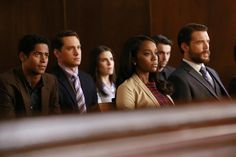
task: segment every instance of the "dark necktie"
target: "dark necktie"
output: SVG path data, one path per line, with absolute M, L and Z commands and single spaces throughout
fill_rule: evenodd
M 205 80 L 213 87 L 214 87 L 214 83 L 213 80 L 212 80 L 210 75 L 204 66 L 202 66 L 199 72 L 200 72 Z

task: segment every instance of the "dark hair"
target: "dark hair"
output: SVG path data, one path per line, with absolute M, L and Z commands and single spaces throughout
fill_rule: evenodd
M 90 61 L 89 72 L 93 78 L 99 91 L 101 91 L 101 93 L 105 96 L 106 96 L 109 94 L 105 92 L 103 88 L 103 83 L 99 74 L 98 73 L 98 64 L 99 56 L 102 52 L 106 51 L 110 51 L 112 54 L 114 59 L 114 54 L 112 50 L 108 47 L 104 45 L 101 45 L 93 49 L 90 53 Z M 115 70 L 115 66 L 114 68 L 114 71 L 112 75 L 109 76 L 109 78 L 110 82 L 114 83 L 116 78 Z
M 204 25 L 195 23 L 190 23 L 181 28 L 178 34 L 178 38 L 177 36 L 178 41 L 178 45 L 181 52 L 183 53 L 183 51 L 181 47 L 181 44 L 184 43 L 188 44 L 188 46 L 191 40 L 191 36 L 193 32 L 198 31 L 207 31 L 208 29 L 208 27 Z
M 123 51 L 121 55 L 120 61 L 120 65 L 116 84 L 117 87 L 121 84 L 127 79 L 131 77 L 135 72 L 135 66 L 133 63 L 133 58 L 136 57 L 141 44 L 145 41 L 150 41 L 154 43 L 156 42 L 151 38 L 147 36 L 143 35 L 138 35 L 140 36 L 135 36 L 128 39 L 124 46 Z M 151 73 L 150 72 L 149 79 L 151 81 L 155 81 L 158 89 L 163 93 L 166 94 L 170 94 L 171 91 L 172 93 L 172 89 L 170 89 L 171 86 L 164 81 L 159 80 L 157 77 L 157 73 L 155 72 Z
M 117 87 L 121 84 L 127 79 L 131 77 L 135 71 L 135 66 L 132 61 L 133 61 L 133 58 L 136 57 L 137 53 L 139 49 L 139 46 L 145 41 L 151 41 L 155 43 L 152 39 L 148 37 L 143 35 L 138 35 L 140 36 L 135 36 L 128 39 L 124 45 L 122 53 L 120 57 L 120 61 L 119 68 L 116 85 L 117 85 Z
M 165 36 L 160 34 L 161 35 L 153 35 L 152 38 L 156 43 L 158 46 L 159 43 L 172 46 L 173 44 L 173 42 Z
M 61 50 L 62 46 L 63 48 L 63 43 L 62 39 L 63 37 L 74 36 L 78 38 L 79 40 L 79 38 L 78 34 L 74 31 L 70 30 L 66 30 L 66 31 L 59 32 L 52 41 L 52 50 L 56 49 Z
M 27 56 L 29 56 L 30 52 L 34 50 L 35 49 L 35 45 L 38 44 L 47 44 L 49 48 L 50 47 L 50 43 L 48 39 L 42 36 L 35 34 L 28 34 L 24 36 L 23 35 L 22 39 L 20 39 L 18 47 L 18 55 L 21 51 L 22 52 Z

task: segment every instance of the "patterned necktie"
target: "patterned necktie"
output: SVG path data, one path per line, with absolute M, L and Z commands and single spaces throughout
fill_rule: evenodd
M 202 66 L 199 72 L 200 72 L 205 80 L 213 87 L 214 87 L 214 83 L 210 75 L 207 71 L 205 67 L 203 66 Z
M 86 113 L 87 111 L 86 107 L 85 100 L 81 86 L 80 81 L 78 76 L 72 76 L 72 82 L 74 83 L 74 87 L 76 92 L 76 99 L 77 103 L 80 113 Z

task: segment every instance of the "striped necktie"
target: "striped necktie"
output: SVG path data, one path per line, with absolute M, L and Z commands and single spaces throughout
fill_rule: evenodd
M 87 111 L 86 107 L 85 100 L 81 86 L 80 81 L 78 76 L 73 75 L 72 78 L 71 78 L 74 85 L 74 86 L 76 93 L 76 99 L 77 103 L 80 113 L 86 113 Z

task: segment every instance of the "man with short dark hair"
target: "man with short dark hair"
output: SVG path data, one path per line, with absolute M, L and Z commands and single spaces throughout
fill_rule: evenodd
M 45 73 L 46 68 L 48 63 L 49 51 L 49 41 L 45 38 L 41 36 L 34 34 L 25 35 L 20 41 L 18 48 L 18 55 L 21 65 L 20 67 L 14 68 L 7 72 L 0 74 L 0 118 L 8 118 L 22 116 L 46 115 L 60 112 L 60 108 L 58 103 L 59 99 L 58 94 L 58 87 L 56 78 L 53 75 Z
M 165 36 L 163 35 L 155 35 L 151 37 L 153 38 L 151 39 L 155 40 L 157 46 L 158 52 L 158 66 L 159 78 L 162 80 L 167 80 L 170 75 L 175 69 L 174 67 L 168 66 L 168 64 L 171 54 L 171 49 L 173 44 L 172 41 Z
M 205 25 L 193 23 L 190 23 L 181 28 L 178 34 L 178 45 L 183 55 L 183 59 L 180 65 L 170 76 L 168 80 L 173 83 L 175 92 L 173 93 L 172 98 L 176 101 L 184 102 L 203 101 L 212 101 L 221 100 L 225 98 L 230 98 L 218 75 L 215 70 L 205 65 L 207 63 L 210 61 L 210 39 L 207 30 L 209 29 Z
M 78 69 L 81 62 L 82 57 L 81 44 L 78 36 L 76 32 L 72 31 L 64 31 L 57 34 L 52 43 L 53 50 L 59 64 L 53 69 L 52 73 L 57 77 L 59 84 L 59 96 L 60 100 L 59 101 L 61 108 L 63 112 L 71 112 L 86 113 L 92 108 L 97 105 L 97 96 L 95 83 L 90 75 Z

